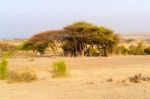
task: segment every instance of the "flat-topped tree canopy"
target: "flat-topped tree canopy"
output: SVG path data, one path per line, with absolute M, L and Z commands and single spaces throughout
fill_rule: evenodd
M 82 22 L 77 22 L 72 24 L 65 27 L 64 26 L 64 30 L 68 32 L 68 33 L 72 35 L 72 37 L 81 42 L 84 41 L 84 42 L 88 42 L 90 39 L 92 35 L 92 33 L 97 31 L 98 30 L 98 26 L 94 25 L 84 21 L 80 21 Z
M 51 46 L 52 50 L 56 50 L 53 48 L 56 47 L 54 42 L 57 41 L 62 40 L 63 37 L 65 32 L 62 30 L 49 30 L 51 31 L 46 31 L 38 33 L 34 35 L 25 42 L 23 46 L 23 49 L 31 50 L 35 51 L 35 50 L 42 54 L 43 54 L 45 49 L 50 45 L 50 48 Z
M 50 42 L 52 42 L 58 39 L 59 39 L 64 36 L 65 32 L 62 30 L 48 30 L 50 31 L 46 31 L 38 33 L 32 36 L 29 40 L 34 40 L 38 41 L 43 40 Z
M 85 54 L 85 52 L 89 51 L 95 44 L 98 48 L 100 53 L 101 53 L 100 50 L 103 50 L 105 54 L 106 55 L 109 51 L 111 49 L 116 45 L 119 39 L 118 38 L 116 34 L 110 29 L 104 27 L 100 27 L 87 22 L 81 21 L 82 22 L 77 22 L 72 24 L 65 27 L 61 30 L 52 30 L 38 33 L 32 36 L 25 44 L 26 45 L 25 48 L 29 48 L 33 50 L 37 50 L 39 52 L 44 52 L 45 48 L 47 48 L 51 43 L 51 47 L 56 47 L 55 42 L 60 42 L 63 44 L 61 48 L 63 48 L 63 50 L 67 49 L 68 50 L 70 49 L 75 55 L 73 56 L 77 56 L 77 52 L 81 53 L 83 57 Z

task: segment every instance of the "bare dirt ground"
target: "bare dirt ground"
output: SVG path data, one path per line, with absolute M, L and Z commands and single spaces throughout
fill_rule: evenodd
M 26 67 L 32 68 L 36 73 L 38 77 L 38 80 L 30 83 L 13 83 L 9 84 L 5 81 L 0 80 L 0 99 L 150 99 L 150 81 L 135 83 L 130 82 L 129 77 L 131 77 L 139 73 L 145 76 L 149 76 L 150 78 L 150 56 L 112 56 L 110 57 L 95 57 L 88 58 L 84 57 L 76 58 L 62 58 L 58 57 L 42 58 L 13 58 L 9 60 L 9 68 L 12 69 L 16 69 Z M 64 59 L 66 62 L 68 66 L 70 76 L 65 78 L 52 78 L 50 73 L 52 62 L 59 59 Z

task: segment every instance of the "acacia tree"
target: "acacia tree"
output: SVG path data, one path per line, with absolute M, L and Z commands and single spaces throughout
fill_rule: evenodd
M 50 47 L 54 52 L 54 54 L 57 50 L 57 46 L 56 43 L 61 43 L 62 47 L 65 53 L 66 50 L 70 50 L 73 56 L 79 56 L 77 55 L 84 56 L 91 51 L 88 50 L 94 49 L 95 45 L 99 51 L 100 55 L 106 56 L 113 51 L 114 48 L 117 44 L 119 40 L 117 35 L 111 30 L 104 27 L 99 27 L 95 25 L 85 22 L 77 22 L 63 28 L 63 30 L 46 31 L 46 32 L 39 33 L 33 36 L 23 44 L 23 49 L 28 49 L 39 52 L 42 55 L 47 47 Z
M 36 51 L 39 53 L 41 54 L 39 55 L 43 55 L 46 48 L 49 47 L 50 47 L 56 55 L 57 51 L 57 47 L 55 43 L 55 42 L 59 37 L 58 35 L 63 32 L 60 30 L 56 30 L 54 31 L 47 31 L 39 33 L 33 36 L 22 45 L 21 49 L 27 50 L 31 50 Z
M 75 55 L 76 57 L 79 53 L 82 57 L 83 56 L 85 55 L 85 51 L 89 48 L 88 47 L 87 45 L 91 43 L 91 39 L 90 35 L 95 31 L 98 29 L 97 26 L 91 24 L 86 22 L 79 22 L 75 23 L 71 24 L 73 25 L 69 25 L 64 28 L 64 32 L 65 31 L 70 35 L 68 39 L 70 43 L 72 43 L 72 45 L 71 45 L 73 49 Z M 71 40 L 72 42 L 70 42 Z
M 82 56 L 86 55 L 85 52 L 87 52 L 92 48 L 93 50 L 93 46 L 95 46 L 96 45 L 98 50 L 99 50 L 100 55 L 107 56 L 110 52 L 111 54 L 113 50 L 117 44 L 119 40 L 119 39 L 118 35 L 114 34 L 115 33 L 111 30 L 107 28 L 103 27 L 99 27 L 95 25 L 85 22 L 79 22 L 75 23 L 72 23 L 74 24 L 65 27 L 64 30 L 68 32 L 71 35 L 70 38 L 69 42 L 70 41 L 72 40 L 71 44 L 73 41 L 74 44 L 72 44 L 71 45 L 74 49 L 76 53 L 75 55 L 77 55 L 78 50 L 80 52 Z
M 103 27 L 99 27 L 98 31 L 93 34 L 93 41 L 95 45 L 96 43 L 97 48 L 99 51 L 100 55 L 107 56 L 108 56 L 108 54 L 113 52 L 114 49 L 117 45 L 119 41 L 119 36 L 117 34 L 113 34 L 115 33 L 111 30 L 107 28 Z

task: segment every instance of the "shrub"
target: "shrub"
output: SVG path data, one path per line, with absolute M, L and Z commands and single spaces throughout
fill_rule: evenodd
M 149 47 L 145 49 L 144 50 L 145 54 L 150 55 L 150 47 Z
M 68 75 L 67 74 L 67 69 L 65 61 L 61 60 L 58 61 L 53 63 L 53 70 L 52 71 L 53 77 L 60 77 Z
M 8 67 L 7 69 L 8 63 L 8 58 L 12 56 L 13 55 L 13 51 L 6 51 L 8 52 L 3 52 L 2 55 L 2 59 L 0 61 L 0 79 L 6 79 L 7 75 Z
M 9 83 L 18 82 L 29 82 L 33 81 L 37 79 L 35 72 L 30 69 L 26 68 L 21 70 L 9 71 L 8 74 L 8 81 Z
M 2 53 L 3 60 L 4 59 L 6 59 L 10 58 L 15 54 L 15 50 L 8 50 L 10 51 L 6 51 Z
M 5 79 L 7 76 L 7 72 L 8 68 L 7 70 L 8 61 L 6 59 L 2 59 L 0 62 L 0 79 Z
M 143 42 L 139 42 L 137 46 L 133 46 L 133 45 L 129 47 L 129 54 L 134 55 L 144 55 L 144 47 Z
M 117 49 L 116 47 L 115 54 L 120 54 L 124 55 L 128 54 L 129 51 L 128 48 L 127 48 L 124 46 L 119 46 Z

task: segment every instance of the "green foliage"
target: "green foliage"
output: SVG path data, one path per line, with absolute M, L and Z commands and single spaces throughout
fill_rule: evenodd
M 108 56 L 108 54 L 111 54 L 117 46 L 117 45 L 119 42 L 120 37 L 118 35 L 114 34 L 115 33 L 111 30 L 107 28 L 103 27 L 99 27 L 99 29 L 96 33 L 95 31 L 92 37 L 94 38 L 92 38 L 92 42 L 96 45 L 98 50 L 99 50 L 99 53 L 103 56 Z
M 84 56 L 85 54 L 86 49 L 87 51 L 87 46 L 89 43 L 90 45 L 92 41 L 91 37 L 92 39 L 92 33 L 93 33 L 98 30 L 98 27 L 92 24 L 82 21 L 83 22 L 77 22 L 67 26 L 64 29 L 64 31 L 68 32 L 69 38 L 67 38 L 65 39 L 67 43 L 64 43 L 68 45 L 64 45 L 63 49 L 64 48 L 72 48 L 69 50 L 72 50 L 75 55 L 74 56 L 80 55 L 79 54 L 79 52 L 81 56 Z
M 48 43 L 46 42 L 39 42 L 34 45 L 34 46 L 36 50 L 42 54 L 43 54 L 45 50 L 48 46 Z
M 67 67 L 65 61 L 61 60 L 58 61 L 53 63 L 53 72 L 52 70 L 53 74 L 53 77 L 60 77 L 68 75 L 67 74 Z
M 17 45 L 17 49 L 22 50 L 31 50 L 39 52 L 41 55 L 43 54 L 45 50 L 48 46 L 48 42 L 44 41 L 40 41 L 39 39 L 39 41 L 35 41 L 35 42 L 31 40 L 28 41 L 18 46 Z
M 31 49 L 28 45 L 27 47 L 27 42 L 23 42 L 23 43 L 17 46 L 16 47 L 17 50 L 30 50 Z
M 146 47 L 148 48 L 144 49 L 145 54 L 150 55 L 150 47 Z
M 6 59 L 2 59 L 0 62 L 0 79 L 5 79 L 7 77 L 7 73 L 8 67 L 7 69 L 8 61 Z
M 8 58 L 12 57 L 13 56 L 15 52 L 13 50 L 9 50 L 11 51 L 3 52 L 2 57 L 2 59 L 0 61 L 0 79 L 5 79 L 7 77 L 8 67 L 7 69 L 8 63 Z
M 89 50 L 91 54 L 92 54 L 96 53 L 96 49 L 94 48 L 92 48 Z

